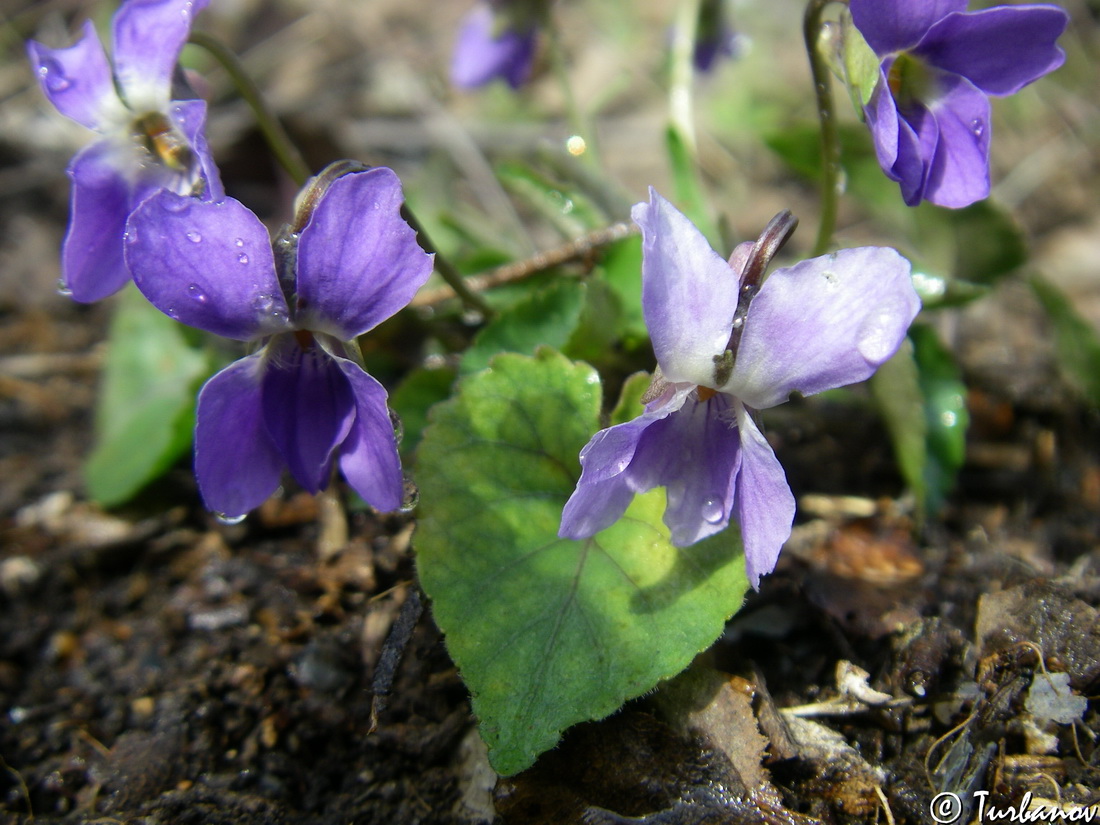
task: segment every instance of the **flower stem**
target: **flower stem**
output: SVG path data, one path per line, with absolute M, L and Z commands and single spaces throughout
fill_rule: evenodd
M 599 152 L 595 134 L 588 119 L 582 111 L 574 93 L 559 29 L 553 22 L 549 21 L 546 26 L 549 46 L 549 57 L 554 74 L 564 96 L 568 121 L 572 132 L 583 140 L 583 150 L 577 155 L 594 168 L 600 169 Z
M 194 31 L 190 34 L 189 42 L 207 51 L 225 69 L 241 96 L 251 108 L 261 132 L 279 163 L 299 187 L 304 185 L 311 174 L 309 167 L 283 127 L 266 103 L 258 87 L 247 72 L 237 55 L 220 41 L 203 32 Z
M 699 14 L 701 0 L 681 0 L 677 9 L 671 52 L 671 61 L 669 103 L 671 125 L 678 133 L 693 157 L 697 151 L 693 117 L 693 96 L 694 66 L 693 57 L 696 46 Z
M 840 145 L 835 119 L 836 114 L 831 89 L 828 66 L 817 47 L 817 41 L 822 27 L 824 10 L 833 0 L 809 0 L 805 13 L 803 32 L 814 84 L 816 102 L 821 128 L 822 175 L 821 190 L 822 202 L 819 228 L 813 251 L 813 257 L 823 254 L 828 250 L 836 227 L 840 176 Z

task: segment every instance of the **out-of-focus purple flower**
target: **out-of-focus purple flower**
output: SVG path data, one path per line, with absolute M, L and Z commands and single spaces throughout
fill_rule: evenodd
M 635 494 L 663 485 L 668 495 L 664 518 L 676 546 L 687 546 L 725 528 L 733 515 L 740 524 L 748 575 L 754 587 L 773 567 L 791 528 L 796 505 L 783 470 L 755 420 L 755 412 L 784 403 L 793 391 L 808 395 L 866 379 L 897 350 L 921 304 L 909 278 L 910 264 L 891 248 L 852 248 L 776 270 L 760 287 L 759 280 L 769 257 L 778 248 L 767 230 L 758 242 L 738 245 L 728 263 L 712 250 L 698 228 L 651 188 L 650 202 L 636 205 L 631 215 L 643 232 L 643 309 L 658 363 L 654 383 L 644 398 L 646 411 L 632 421 L 599 431 L 580 453 L 582 475 L 563 512 L 559 536 L 578 539 L 590 536 L 618 521 Z
M 704 73 L 710 72 L 720 57 L 736 57 L 740 49 L 741 38 L 737 35 L 729 22 L 724 0 L 705 0 L 700 7 L 693 62 L 697 71 Z
M 1065 55 L 1055 42 L 1068 24 L 1068 13 L 1054 5 L 1002 6 L 966 13 L 966 0 L 850 0 L 852 22 L 881 60 L 879 81 L 863 111 L 873 136 L 878 160 L 888 177 L 899 182 L 905 202 L 912 207 L 923 199 L 945 207 L 962 207 L 987 197 L 989 190 L 990 96 L 1008 96 L 1063 64 Z
M 456 86 L 467 89 L 481 87 L 496 78 L 503 78 L 514 90 L 526 82 L 531 74 L 536 52 L 540 19 L 544 12 L 543 3 L 530 0 L 482 0 L 464 19 L 456 42 L 451 65 L 451 79 Z
M 305 211 L 272 243 L 262 222 L 238 201 L 206 202 L 164 191 L 151 196 L 133 212 L 126 229 L 126 259 L 138 287 L 154 306 L 183 323 L 229 338 L 264 342 L 262 348 L 213 376 L 199 393 L 195 435 L 195 471 L 206 506 L 226 516 L 239 517 L 263 502 L 277 487 L 284 466 L 301 486 L 314 493 L 327 486 L 335 462 L 362 499 L 381 511 L 395 510 L 402 505 L 403 481 L 385 389 L 362 368 L 355 339 L 405 306 L 431 273 L 434 260 L 417 245 L 415 233 L 401 217 L 402 192 L 396 175 L 385 167 L 349 173 L 337 166 L 323 172 L 300 199 Z
M 70 221 L 62 249 L 62 284 L 76 301 L 93 302 L 118 291 L 130 278 L 123 260 L 123 230 L 128 216 L 142 200 L 161 189 L 219 199 L 224 193 L 204 136 L 206 104 L 198 99 L 173 99 L 173 76 L 180 52 L 189 34 L 193 15 L 205 7 L 209 0 L 126 0 L 113 18 L 113 65 L 108 59 L 91 21 L 85 23 L 82 37 L 72 47 L 54 50 L 32 40 L 27 44 L 28 54 L 46 97 L 62 114 L 101 135 L 101 139 L 82 149 L 72 160 L 67 171 L 72 181 Z

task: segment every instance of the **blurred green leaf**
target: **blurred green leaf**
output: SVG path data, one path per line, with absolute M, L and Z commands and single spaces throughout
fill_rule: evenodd
M 605 281 L 591 278 L 583 282 L 584 300 L 578 322 L 563 350 L 568 357 L 579 360 L 584 360 L 599 366 L 612 350 L 619 335 L 620 319 L 622 313 L 618 296 Z
M 1054 327 L 1054 337 L 1060 365 L 1069 381 L 1078 389 L 1091 404 L 1100 406 L 1100 339 L 1095 328 L 1078 314 L 1068 296 L 1052 283 L 1038 275 L 1033 275 L 1028 282 L 1044 308 Z
M 108 336 L 107 355 L 96 415 L 96 444 L 85 466 L 85 478 L 91 498 L 106 506 L 120 505 L 164 472 L 190 449 L 193 437 L 196 390 L 214 369 L 209 357 L 189 345 L 182 326 L 153 308 L 132 285 L 121 294 Z
M 644 409 L 641 399 L 652 383 L 652 374 L 645 372 L 637 372 L 627 378 L 622 387 L 619 400 L 610 416 L 610 425 L 612 426 L 631 421 L 642 413 Z
M 660 488 L 636 497 L 623 519 L 590 539 L 577 542 L 556 537 L 562 510 L 579 476 L 578 453 L 598 427 L 601 400 L 600 383 L 594 371 L 544 347 L 533 357 L 505 354 L 493 359 L 490 369 L 462 379 L 456 396 L 434 408 L 419 453 L 421 513 L 417 536 L 419 575 L 451 654 L 468 686 L 493 768 L 506 776 L 525 769 L 573 723 L 602 717 L 684 668 L 699 651 L 711 644 L 748 589 L 739 542 L 733 530 L 683 549 L 672 545 L 662 518 L 666 497 Z
M 928 497 L 926 481 L 928 424 L 920 382 L 920 375 L 912 342 L 907 338 L 897 353 L 877 370 L 869 382 L 871 391 L 889 432 L 900 474 L 917 498 L 919 509 L 923 512 Z
M 533 353 L 538 346 L 545 345 L 561 348 L 567 344 L 579 324 L 585 301 L 585 286 L 575 279 L 560 279 L 499 313 L 479 332 L 460 362 L 460 374 L 468 374 L 485 368 L 492 357 L 501 352 Z
M 608 218 L 592 199 L 575 187 L 569 186 L 519 162 L 508 162 L 497 165 L 497 173 L 502 185 L 557 228 L 564 238 L 573 239 L 605 226 L 610 222 Z
M 631 235 L 607 247 L 602 260 L 602 276 L 619 299 L 621 309 L 620 336 L 629 348 L 649 339 L 645 323 L 642 302 L 641 269 L 642 256 L 640 235 Z
M 456 375 L 456 370 L 448 368 L 431 369 L 420 367 L 409 372 L 389 396 L 389 404 L 401 420 L 403 436 L 400 445 L 402 456 L 408 459 L 419 444 L 423 430 L 427 423 L 428 412 L 433 405 L 447 398 L 450 394 Z
M 1028 258 L 1028 249 L 1023 233 L 1012 216 L 992 201 L 984 200 L 961 209 L 948 209 L 925 203 L 913 211 L 916 217 L 915 235 L 924 243 L 935 242 L 933 238 L 939 238 L 939 244 L 952 253 L 944 262 L 954 278 L 973 283 L 988 285 L 1022 265 Z
M 880 77 L 880 67 L 881 61 L 853 23 L 850 11 L 845 7 L 840 16 L 841 36 L 845 82 L 857 112 L 862 116 L 862 107 L 868 103 Z
M 934 330 L 926 324 L 914 324 L 908 334 L 913 343 L 927 426 L 927 459 L 925 471 L 927 503 L 930 510 L 939 508 L 954 485 L 957 473 L 964 463 L 966 450 L 966 434 L 969 423 L 969 414 L 966 405 L 966 388 L 952 354 L 941 344 Z

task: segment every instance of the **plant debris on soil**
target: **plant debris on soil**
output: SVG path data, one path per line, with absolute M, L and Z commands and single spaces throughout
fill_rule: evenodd
M 977 800 L 1004 809 L 1030 802 L 1066 814 L 1100 804 L 1100 415 L 1059 380 L 1049 332 L 1034 302 L 1011 281 L 940 325 L 970 387 L 967 461 L 943 511 L 918 524 L 894 467 L 888 435 L 873 414 L 825 400 L 795 401 L 767 416 L 768 434 L 799 498 L 799 521 L 777 568 L 687 673 L 604 720 L 578 725 L 522 775 L 500 778 L 491 770 L 462 681 L 426 606 L 372 720 L 373 686 L 389 631 L 415 588 L 415 515 L 349 511 L 346 539 L 331 543 L 332 508 L 289 487 L 241 525 L 223 525 L 202 510 L 186 460 L 121 510 L 106 512 L 85 499 L 80 469 L 92 439 L 92 412 L 110 303 L 80 307 L 55 294 L 57 246 L 67 218 L 66 139 L 51 135 L 43 148 L 13 132 L 0 139 L 0 767 L 0 822 L 260 824 L 551 823 L 766 823 L 770 825 L 931 823 L 938 793 L 959 795 L 958 823 L 973 821 Z M 363 106 L 338 93 L 350 83 L 355 26 L 322 61 L 317 37 L 269 80 L 293 127 L 309 88 L 319 89 L 312 113 L 297 122 L 312 159 L 359 155 L 335 108 Z M 230 187 L 260 200 L 286 186 L 253 160 L 255 135 L 232 120 L 214 124 L 214 143 Z M 389 0 L 363 6 L 363 32 L 389 14 L 397 48 L 413 61 L 424 26 L 453 27 L 460 8 L 429 22 Z M 7 45 L 0 76 L 10 123 L 36 124 L 37 101 L 17 44 Z M 1082 209 L 1078 191 L 1069 186 L 1063 207 L 1035 204 L 1036 246 L 1090 260 L 1095 244 L 1078 252 L 1053 217 Z M 240 30 L 271 6 L 292 21 L 300 6 L 242 3 Z M 1083 314 L 1100 323 L 1088 285 L 1079 283 Z M 399 131 L 428 117 L 419 103 L 408 121 L 385 121 Z M 1080 167 L 1084 191 L 1096 182 L 1096 164 Z M 394 164 L 421 162 L 415 146 Z

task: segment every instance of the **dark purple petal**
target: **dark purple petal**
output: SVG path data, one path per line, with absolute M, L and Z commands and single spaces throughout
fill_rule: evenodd
M 27 45 L 28 56 L 45 95 L 62 114 L 93 130 L 103 131 L 112 125 L 123 122 L 126 114 L 115 89 L 110 65 L 91 21 L 85 21 L 81 38 L 71 47 L 64 49 L 51 49 L 35 41 L 29 41 Z
M 452 59 L 451 70 L 451 82 L 461 88 L 477 88 L 498 77 L 506 80 L 512 88 L 518 88 L 529 78 L 532 70 L 537 42 L 537 29 L 533 27 L 522 31 L 506 28 L 493 37 L 496 24 L 492 10 L 487 4 L 480 3 L 467 16 L 460 30 Z
M 738 277 L 726 261 L 712 249 L 704 236 L 683 214 L 651 188 L 650 202 L 634 205 L 632 217 L 642 230 L 643 240 L 642 278 L 644 315 L 658 363 L 666 380 L 714 387 L 715 383 L 714 357 L 724 353 L 730 337 L 732 322 L 738 299 Z
M 880 77 L 864 110 L 865 121 L 871 133 L 878 162 L 885 173 L 892 179 L 896 179 L 892 171 L 898 155 L 899 131 L 899 121 L 900 117 L 894 98 L 890 92 L 884 71 L 880 69 Z
M 718 393 L 703 402 L 691 394 L 677 412 L 652 424 L 642 435 L 628 473 L 631 486 L 641 492 L 658 485 L 666 487 L 667 501 L 663 522 L 670 528 L 672 542 L 678 546 L 687 546 L 725 529 L 728 525 L 734 501 L 734 482 L 741 464 L 741 449 L 733 412 L 738 403 L 727 395 Z
M 628 470 L 634 458 L 639 442 L 647 428 L 673 414 L 683 406 L 692 387 L 685 386 L 670 390 L 665 397 L 651 403 L 642 415 L 629 422 L 608 428 L 597 432 L 579 454 L 583 472 L 575 490 L 565 505 L 558 534 L 562 538 L 581 539 L 589 537 L 615 523 L 624 513 L 636 493 L 649 489 L 639 487 L 632 481 Z
M 910 279 L 910 264 L 893 249 L 869 247 L 843 250 L 771 273 L 751 303 L 730 382 L 723 389 L 757 410 L 781 404 L 795 391 L 809 395 L 866 379 L 897 350 L 921 305 Z
M 202 200 L 221 201 L 225 196 L 218 169 L 214 161 L 205 136 L 207 106 L 204 100 L 188 100 L 174 103 L 169 106 L 167 114 L 172 123 L 186 139 L 198 165 L 198 170 L 205 183 L 201 197 Z
M 742 406 L 738 411 L 737 418 L 742 455 L 736 486 L 737 516 L 741 532 L 748 578 L 754 588 L 758 588 L 761 576 L 773 570 L 782 546 L 790 536 L 795 512 L 795 502 L 782 467 L 770 446 L 746 410 Z
M 909 49 L 916 45 L 934 24 L 952 12 L 965 11 L 967 0 L 851 0 L 850 7 L 853 22 L 873 50 L 881 56 Z
M 263 417 L 269 435 L 283 457 L 292 475 L 301 486 L 313 493 L 326 488 L 330 480 L 336 450 L 347 437 L 356 417 L 356 400 L 348 381 L 340 367 L 332 357 L 313 341 L 305 350 L 294 335 L 280 335 L 272 339 L 267 348 L 267 360 L 262 382 L 262 401 Z
M 355 420 L 340 449 L 339 467 L 351 487 L 369 504 L 377 510 L 387 512 L 399 509 L 403 505 L 404 483 L 394 430 L 387 404 L 387 394 L 384 388 L 355 362 L 345 358 L 335 357 L 335 361 L 347 379 L 354 397 Z
M 432 272 L 434 258 L 419 247 L 414 231 L 399 215 L 403 199 L 399 179 L 390 169 L 382 167 L 343 176 L 335 181 L 326 191 L 299 240 L 297 267 L 297 323 L 304 328 L 326 332 L 344 341 L 362 334 L 406 306 Z
M 989 196 L 989 173 L 990 107 L 987 96 L 963 78 L 951 75 L 942 85 L 943 89 L 932 110 L 937 125 L 938 141 L 928 168 L 923 198 L 943 207 L 958 208 L 966 206 Z
M 898 156 L 888 176 L 899 181 L 904 202 L 910 206 L 916 206 L 925 196 L 928 170 L 940 138 L 938 125 L 932 113 L 922 105 L 914 105 L 898 121 Z
M 933 26 L 914 52 L 932 66 L 963 76 L 986 94 L 1002 96 L 1011 94 L 1062 65 L 1066 55 L 1055 43 L 1067 26 L 1069 17 L 1065 10 L 1053 5 L 1002 6 L 970 13 L 950 14 Z
M 113 25 L 115 75 L 121 95 L 131 109 L 138 113 L 166 110 L 170 99 L 172 77 L 180 52 L 190 33 L 193 15 L 204 9 L 210 0 L 126 0 L 115 15 Z
M 131 210 L 131 189 L 120 168 L 130 160 L 126 152 L 108 141 L 99 141 L 83 149 L 75 156 L 67 172 L 72 180 L 69 227 L 62 247 L 62 282 L 75 301 L 93 302 L 119 291 L 131 278 L 123 257 L 123 233 L 127 217 Z
M 289 329 L 287 306 L 275 275 L 273 258 L 268 231 L 254 214 L 236 200 L 228 199 L 220 203 L 205 202 L 163 190 L 146 199 L 134 212 L 126 226 L 125 259 L 140 290 L 158 309 L 181 322 L 229 338 L 247 340 Z
M 196 413 L 195 448 L 195 471 L 200 490 L 207 508 L 230 518 L 241 516 L 263 503 L 279 485 L 283 461 L 264 427 L 261 405 L 261 381 L 264 368 L 264 353 L 258 353 L 235 362 L 206 382 L 199 395 Z

